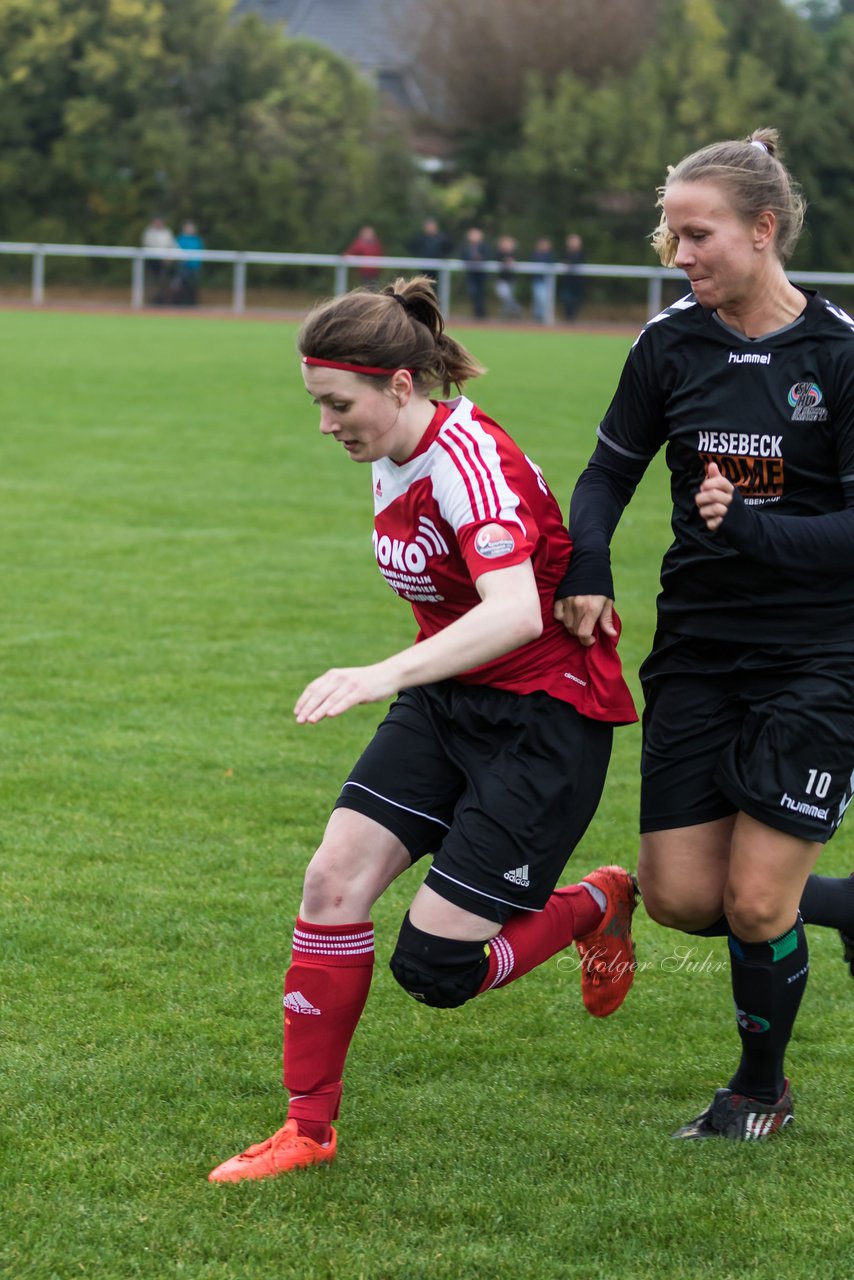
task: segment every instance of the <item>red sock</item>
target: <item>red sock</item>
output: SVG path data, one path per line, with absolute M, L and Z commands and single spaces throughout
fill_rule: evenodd
M 577 937 L 583 937 L 594 929 L 602 918 L 602 910 L 588 890 L 580 884 L 555 890 L 542 911 L 534 913 L 521 912 L 506 923 L 501 932 L 490 940 L 489 968 L 478 994 L 495 987 L 504 986 L 527 973 L 567 946 Z
M 341 1098 L 343 1069 L 349 1045 L 367 999 L 374 964 L 374 938 L 372 922 L 330 926 L 307 923 L 298 917 L 294 932 L 292 959 L 285 978 L 284 1011 L 284 1083 L 290 1094 L 288 1117 L 297 1119 L 301 1133 L 321 1143 L 329 1140 L 331 1121 L 337 1117 Z

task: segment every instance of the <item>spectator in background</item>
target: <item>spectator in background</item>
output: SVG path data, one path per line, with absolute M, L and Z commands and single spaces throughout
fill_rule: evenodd
M 517 242 L 512 235 L 501 235 L 497 242 L 497 259 L 502 265 L 496 279 L 495 289 L 501 305 L 501 316 L 506 319 L 518 319 L 522 314 L 522 308 L 516 296 L 517 279 L 515 273 Z
M 181 305 L 196 306 L 198 301 L 198 283 L 201 266 L 201 258 L 194 257 L 177 261 L 175 274 L 173 278 L 173 301 Z M 185 221 L 177 238 L 177 247 L 189 251 L 199 251 L 204 249 L 204 241 L 198 233 L 196 224 L 191 221 Z
M 372 257 L 383 256 L 384 251 L 383 246 L 374 229 L 371 225 L 363 225 L 357 235 L 344 250 L 344 254 L 348 256 L 359 256 Z M 364 286 L 369 286 L 376 283 L 380 274 L 380 268 L 376 266 L 364 266 L 358 268 L 357 272 L 360 282 Z
M 548 300 L 548 288 L 549 276 L 544 274 L 531 276 L 532 302 L 532 318 L 539 323 L 545 323 Z M 551 264 L 555 262 L 552 240 L 546 236 L 542 236 L 537 239 L 530 261 L 546 264 Z
M 146 271 L 149 287 L 149 299 L 159 306 L 170 302 L 170 275 L 171 261 L 155 256 L 146 258 Z M 176 248 L 176 241 L 173 233 L 161 216 L 155 214 L 144 230 L 142 240 L 142 247 L 147 250 L 169 250 Z
M 486 288 L 485 263 L 490 260 L 491 253 L 482 229 L 478 227 L 471 227 L 466 231 L 464 244 L 460 252 L 460 258 L 468 264 L 465 273 L 465 285 L 475 318 L 482 319 L 486 317 Z
M 413 256 L 417 258 L 444 258 L 449 255 L 451 246 L 449 238 L 440 228 L 439 222 L 435 218 L 429 217 L 424 221 L 421 231 L 414 236 L 410 242 L 409 249 Z
M 566 235 L 564 252 L 562 260 L 569 268 L 569 272 L 560 277 L 559 297 L 564 316 L 568 320 L 574 320 L 584 300 L 584 279 L 573 270 L 585 261 L 585 257 L 582 237 L 577 233 L 573 232 Z

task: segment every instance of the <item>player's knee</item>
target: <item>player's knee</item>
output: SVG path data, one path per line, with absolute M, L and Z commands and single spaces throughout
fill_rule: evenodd
M 665 927 L 684 931 L 690 933 L 707 925 L 710 920 L 717 919 L 721 915 L 722 907 L 720 903 L 706 903 L 697 901 L 674 888 L 648 880 L 641 879 L 640 885 L 644 908 L 648 916 L 656 923 Z
M 487 944 L 446 938 L 426 933 L 413 926 L 407 912 L 402 925 L 395 950 L 390 961 L 390 967 L 396 980 L 414 998 L 432 1007 L 443 1008 L 458 1007 L 477 994 L 488 969 Z
M 730 887 L 725 896 L 725 911 L 731 930 L 737 937 L 747 939 L 772 937 L 786 929 L 797 912 L 797 904 L 784 899 L 781 907 L 780 895 L 773 892 L 765 893 L 759 888 L 754 894 L 734 892 Z
M 325 845 L 321 845 L 306 869 L 303 886 L 303 902 L 308 918 L 314 918 L 333 907 L 343 905 L 342 896 L 347 894 L 348 882 L 342 868 L 341 860 L 334 850 L 327 849 Z
M 654 922 L 664 927 L 692 932 L 695 922 L 695 912 L 691 909 L 691 904 L 674 902 L 663 896 L 651 896 L 649 902 L 644 895 L 643 901 L 646 912 Z

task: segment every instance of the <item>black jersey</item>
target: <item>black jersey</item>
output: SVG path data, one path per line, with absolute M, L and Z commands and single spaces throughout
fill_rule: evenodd
M 664 446 L 671 477 L 673 543 L 664 556 L 658 602 L 659 628 L 711 638 L 850 643 L 854 637 L 854 320 L 822 297 L 806 290 L 807 308 L 791 325 L 755 341 L 745 338 L 688 295 L 647 323 L 630 353 L 613 400 L 597 433 L 600 443 L 573 496 L 569 528 L 575 545 L 575 562 L 557 595 L 592 593 L 612 595 L 606 547 L 622 509 L 651 458 Z M 718 531 L 708 531 L 694 500 L 710 461 L 737 487 L 733 503 Z

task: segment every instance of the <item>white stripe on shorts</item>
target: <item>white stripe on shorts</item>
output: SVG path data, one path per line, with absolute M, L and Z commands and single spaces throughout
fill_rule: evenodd
M 391 806 L 410 813 L 443 826 L 446 830 L 450 830 L 450 825 L 432 815 L 424 813 L 397 802 L 359 783 L 349 780 L 342 786 L 342 793 L 345 787 L 356 787 L 381 800 Z

